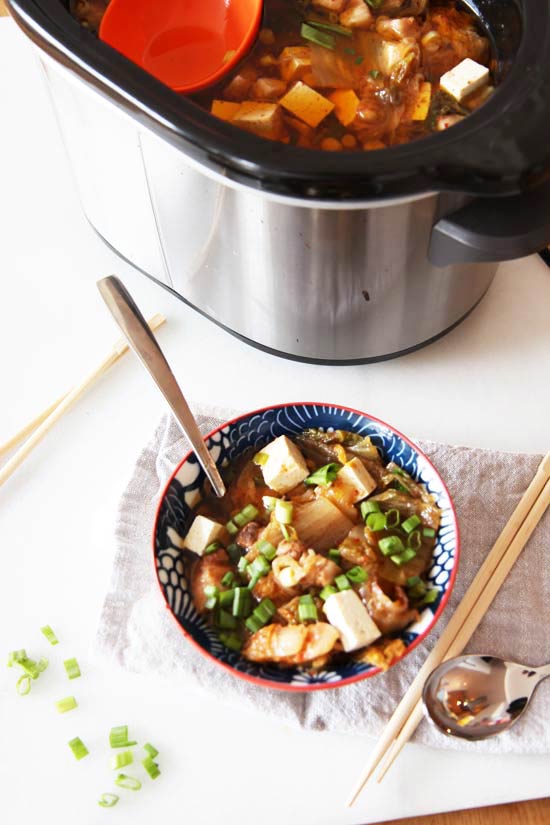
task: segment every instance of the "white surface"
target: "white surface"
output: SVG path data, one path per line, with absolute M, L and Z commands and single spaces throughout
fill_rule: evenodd
M 127 356 L 79 404 L 0 491 L 0 660 L 9 649 L 25 646 L 31 654 L 50 653 L 52 665 L 26 698 L 15 696 L 13 671 L 0 667 L 2 823 L 31 822 L 40 818 L 62 825 L 108 821 L 136 825 L 152 821 L 251 823 L 302 825 L 361 823 L 545 795 L 550 792 L 550 757 L 478 757 L 472 744 L 459 756 L 409 745 L 382 786 L 372 788 L 351 813 L 342 806 L 373 743 L 360 738 L 298 732 L 234 711 L 200 696 L 184 694 L 154 678 L 138 678 L 93 662 L 88 655 L 111 566 L 113 513 L 135 457 L 163 411 L 163 401 L 135 359 Z M 459 328 L 433 346 L 396 361 L 361 367 L 326 368 L 287 362 L 245 347 L 118 260 L 95 235 L 83 217 L 40 73 L 11 21 L 0 21 L 0 214 L 1 386 L 0 443 L 95 365 L 118 335 L 94 287 L 97 278 L 113 272 L 120 274 L 146 314 L 162 310 L 170 319 L 159 338 L 189 397 L 244 409 L 284 400 L 327 400 L 355 406 L 389 421 L 413 436 L 488 447 L 543 452 L 549 447 L 550 272 L 537 257 L 503 266 L 485 301 Z M 110 726 L 127 722 L 138 739 L 152 741 L 161 751 L 162 777 L 135 795 L 125 791 L 117 808 L 105 813 L 94 804 L 99 793 L 112 789 L 106 738 Z M 78 764 L 64 743 L 77 734 L 88 744 L 92 755 Z M 61 659 L 75 655 L 81 662 L 83 678 L 66 682 Z M 53 701 L 74 692 L 80 708 L 60 717 Z M 50 650 L 37 629 L 48 621 L 63 642 Z

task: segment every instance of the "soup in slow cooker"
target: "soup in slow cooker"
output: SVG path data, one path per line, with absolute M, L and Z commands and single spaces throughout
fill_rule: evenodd
M 480 106 L 494 91 L 490 44 L 472 13 L 456 2 L 431 3 L 427 0 L 265 0 L 264 25 L 249 56 L 219 84 L 190 97 L 218 118 L 259 136 L 297 146 L 332 151 L 369 151 L 401 144 L 450 128 Z M 96 33 L 109 0 L 75 0 L 71 7 L 78 21 Z

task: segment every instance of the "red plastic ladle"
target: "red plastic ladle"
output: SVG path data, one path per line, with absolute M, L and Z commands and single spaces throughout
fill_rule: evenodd
M 99 31 L 100 38 L 177 92 L 189 93 L 216 83 L 240 61 L 251 47 L 257 35 L 263 11 L 263 0 L 111 0 L 102 20 Z

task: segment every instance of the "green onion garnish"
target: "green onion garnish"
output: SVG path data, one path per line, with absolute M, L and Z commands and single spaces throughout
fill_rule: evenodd
M 123 788 L 135 791 L 139 790 L 142 786 L 140 781 L 137 778 L 121 773 L 114 780 L 116 785 Z
M 234 595 L 234 589 L 229 589 L 231 590 L 224 591 L 219 594 L 218 600 L 220 607 L 224 608 L 227 607 L 231 607 L 233 603 Z
M 225 610 L 219 609 L 216 616 L 216 623 L 219 628 L 232 630 L 236 628 L 238 624 L 237 620 L 232 614 Z
M 345 54 L 347 54 L 351 56 L 355 55 L 355 49 L 351 48 L 344 48 L 343 50 Z
M 276 548 L 269 542 L 265 540 L 260 540 L 256 546 L 259 551 L 268 561 L 272 561 L 275 557 L 277 552 Z
M 64 665 L 68 678 L 71 679 L 77 678 L 81 676 L 81 672 L 76 658 L 71 658 L 64 661 Z
M 386 525 L 388 529 L 397 527 L 400 523 L 400 513 L 398 509 L 392 508 L 386 512 Z
M 363 56 L 359 56 L 355 58 L 354 63 L 357 65 L 361 65 L 364 60 L 364 58 Z
M 360 503 L 360 512 L 363 519 L 365 520 L 369 514 L 374 513 L 380 512 L 380 504 L 376 501 L 367 500 Z
M 245 624 L 248 630 L 253 634 L 257 632 L 262 626 L 261 622 L 260 622 L 253 614 L 246 619 Z
M 408 534 L 412 532 L 417 527 L 421 524 L 421 519 L 417 515 L 413 515 L 408 518 L 404 521 L 402 525 L 402 529 Z
M 395 475 L 399 475 L 406 478 L 407 474 L 399 467 L 395 466 L 396 467 L 392 468 L 391 473 Z
M 69 696 L 55 703 L 57 709 L 59 713 L 64 713 L 76 708 L 78 706 L 76 700 L 74 696 Z
M 409 491 L 406 486 L 399 482 L 396 482 L 395 486 L 397 491 L 401 492 L 408 495 Z
M 267 624 L 270 620 L 276 613 L 276 608 L 274 604 L 270 599 L 266 598 L 261 601 L 258 606 L 254 609 L 253 614 L 262 621 L 262 624 Z
M 411 587 L 417 587 L 425 584 L 424 583 L 423 580 L 418 576 L 411 576 L 413 577 L 409 577 L 406 581 L 406 585 L 408 588 Z
M 143 767 L 144 767 L 151 779 L 156 779 L 161 773 L 159 769 L 158 765 L 151 756 L 143 758 L 142 763 Z
M 109 808 L 114 807 L 119 800 L 119 796 L 115 794 L 109 793 L 103 793 L 98 800 L 98 805 L 105 808 Z
M 269 456 L 267 453 L 259 451 L 253 458 L 253 463 L 258 466 L 263 466 L 267 463 Z
M 249 589 L 245 587 L 238 587 L 234 589 L 234 597 L 232 609 L 232 615 L 235 617 L 245 617 L 249 615 L 251 611 L 251 607 L 250 603 L 251 599 Z
M 41 632 L 52 646 L 58 644 L 58 640 L 51 626 L 47 625 L 40 628 Z
M 206 599 L 204 606 L 206 610 L 210 611 L 214 610 L 217 605 L 219 599 L 215 596 L 211 596 Z
M 341 465 L 337 463 L 330 463 L 321 467 L 312 474 L 304 479 L 304 484 L 309 485 L 315 485 L 328 486 L 336 479 L 337 475 L 341 468 Z
M 249 566 L 248 570 L 251 580 L 249 584 L 249 588 L 252 589 L 259 580 L 261 578 L 269 573 L 271 568 L 268 561 L 263 555 L 259 554 Z
M 351 585 L 346 575 L 344 574 L 338 576 L 334 579 L 334 583 L 338 588 L 339 591 L 350 589 Z
M 370 77 L 376 80 L 380 75 L 381 74 L 379 70 L 375 69 L 373 69 L 369 71 L 369 75 L 372 76 Z
M 421 546 L 422 542 L 422 538 L 419 530 L 413 530 L 409 535 L 407 541 L 407 546 L 417 551 Z
M 315 28 L 304 22 L 301 27 L 301 36 L 305 39 L 318 45 L 333 50 L 335 49 L 336 43 L 335 37 L 329 33 L 326 33 Z
M 432 528 L 428 528 L 424 527 L 422 532 L 425 537 L 434 538 L 436 534 L 436 530 Z
M 143 748 L 149 756 L 153 759 L 157 756 L 159 755 L 159 751 L 152 745 L 149 743 L 144 743 Z
M 330 585 L 327 585 L 320 591 L 319 595 L 322 600 L 325 601 L 332 595 L 338 592 L 337 588 Z
M 349 580 L 354 583 L 361 583 L 366 581 L 368 577 L 367 571 L 361 566 L 357 565 L 352 568 L 346 572 L 346 575 Z
M 133 753 L 128 750 L 114 754 L 111 758 L 110 763 L 111 769 L 118 770 L 132 763 L 133 761 Z
M 221 548 L 222 544 L 218 541 L 214 541 L 206 547 L 206 548 L 203 552 L 203 556 L 209 555 L 215 552 Z
M 232 519 L 235 525 L 241 528 L 243 527 L 257 517 L 259 512 L 255 506 L 251 504 L 248 504 L 238 513 Z
M 237 565 L 238 572 L 242 574 L 246 573 L 247 570 L 249 566 L 249 562 L 246 560 L 245 556 L 242 556 L 239 560 L 238 564 Z
M 236 652 L 240 651 L 242 645 L 242 641 L 238 634 L 234 632 L 220 632 L 219 637 L 220 640 L 224 646 Z
M 17 693 L 22 696 L 26 695 L 30 692 L 31 688 L 31 677 L 27 674 L 22 674 L 17 681 L 16 686 Z
M 340 564 L 341 560 L 341 554 L 339 550 L 335 548 L 333 548 L 328 550 L 328 557 L 335 562 L 335 563 Z
M 232 571 L 228 571 L 223 577 L 221 581 L 221 584 L 226 587 L 231 587 L 235 581 L 235 577 L 233 572 Z
M 13 651 L 8 654 L 7 666 L 10 667 L 28 658 L 27 654 L 25 649 L 21 649 L 19 650 Z
M 291 539 L 291 533 L 289 529 L 286 524 L 281 524 L 279 525 L 282 533 L 285 540 L 290 541 Z
M 274 514 L 276 520 L 281 524 L 286 525 L 292 523 L 293 510 L 293 506 L 291 502 L 280 499 L 277 499 Z
M 392 562 L 398 566 L 400 566 L 406 563 L 416 557 L 416 553 L 412 548 L 407 548 L 401 553 L 397 555 L 393 555 L 390 557 Z
M 230 535 L 235 535 L 239 532 L 239 528 L 231 519 L 225 524 L 226 529 Z
M 73 754 L 78 761 L 85 757 L 89 752 L 85 745 L 79 737 L 76 737 L 68 742 L 68 746 L 69 746 Z
M 389 556 L 402 553 L 405 549 L 402 540 L 397 536 L 388 536 L 390 537 L 385 537 L 379 540 L 378 545 L 380 552 L 385 556 Z
M 219 593 L 218 587 L 214 585 L 206 585 L 204 588 L 204 594 L 208 597 L 217 597 Z
M 421 605 L 427 605 L 432 603 L 436 601 L 439 595 L 439 590 L 435 589 L 428 590 L 421 603 Z
M 330 32 L 335 34 L 344 36 L 351 37 L 353 33 L 350 29 L 344 27 L 337 24 L 328 23 L 320 21 L 312 20 L 307 20 L 305 24 L 315 28 Z
M 122 726 L 118 726 L 111 728 L 109 736 L 109 742 L 111 747 L 115 748 L 135 746 L 137 742 L 128 740 L 128 728 L 127 724 Z
M 318 621 L 318 615 L 316 606 L 314 603 L 304 602 L 302 600 L 303 596 L 300 600 L 298 607 L 298 617 L 300 622 L 313 621 Z
M 43 657 L 42 657 L 35 663 L 37 669 L 39 673 L 43 672 L 48 666 L 49 662 L 47 658 Z
M 367 515 L 366 520 L 366 524 L 368 528 L 374 532 L 380 531 L 386 529 L 386 515 L 381 512 L 372 512 Z
M 242 554 L 241 548 L 235 543 L 230 543 L 226 549 L 231 561 L 234 563 L 238 563 L 239 559 L 241 558 Z
M 278 500 L 276 497 L 270 496 L 262 496 L 262 502 L 265 509 L 270 512 L 274 509 Z

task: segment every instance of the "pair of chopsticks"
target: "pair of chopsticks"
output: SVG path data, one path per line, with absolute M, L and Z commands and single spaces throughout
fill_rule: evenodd
M 23 462 L 30 453 L 60 419 L 104 373 L 105 373 L 130 349 L 126 339 L 119 339 L 105 358 L 79 383 L 67 393 L 59 398 L 28 423 L 5 443 L 0 446 L 0 460 L 20 444 L 23 444 L 0 469 L 0 486 L 8 479 Z M 167 320 L 161 314 L 155 314 L 147 323 L 153 332 Z
M 484 616 L 544 513 L 550 504 L 550 452 L 541 462 L 536 474 L 453 615 L 438 641 L 393 714 L 373 752 L 353 794 L 348 802 L 348 806 L 352 806 L 371 777 L 380 767 L 377 782 L 382 780 L 404 746 L 414 733 L 423 718 L 422 693 L 423 687 L 429 675 L 441 663 L 461 653 Z

